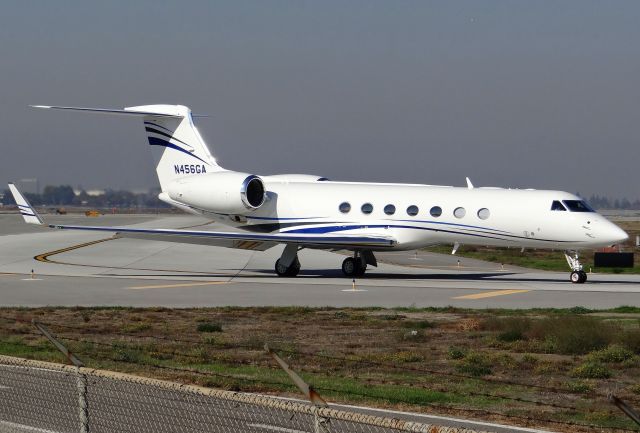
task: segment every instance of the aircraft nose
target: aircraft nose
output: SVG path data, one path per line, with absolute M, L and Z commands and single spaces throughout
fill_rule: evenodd
M 630 238 L 627 233 L 619 227 L 612 223 L 611 222 L 609 227 L 608 227 L 606 236 L 607 240 L 613 244 L 618 244 L 625 241 Z

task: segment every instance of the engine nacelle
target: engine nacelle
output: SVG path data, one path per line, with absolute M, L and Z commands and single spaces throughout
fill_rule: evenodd
M 178 179 L 172 182 L 167 191 L 170 198 L 174 200 L 200 209 L 227 214 L 247 214 L 257 209 L 263 205 L 266 197 L 264 183 L 260 177 L 246 173 L 223 171 L 194 176 Z

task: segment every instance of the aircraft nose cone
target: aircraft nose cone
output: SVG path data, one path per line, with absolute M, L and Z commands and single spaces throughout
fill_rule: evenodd
M 611 242 L 616 244 L 621 243 L 625 241 L 629 238 L 628 234 L 623 230 L 617 226 L 613 224 L 611 224 L 611 226 L 609 230 L 608 237 L 609 238 Z

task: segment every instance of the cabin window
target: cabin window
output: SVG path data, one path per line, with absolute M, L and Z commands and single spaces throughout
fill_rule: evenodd
M 344 202 L 339 205 L 339 211 L 342 213 L 347 213 L 351 210 L 351 206 L 349 202 Z
M 595 212 L 587 203 L 581 200 L 563 200 L 563 202 L 570 212 Z
M 431 216 L 436 218 L 441 216 L 442 214 L 442 208 L 438 206 L 435 206 L 430 209 L 430 214 Z
M 553 202 L 551 208 L 552 211 L 566 211 L 566 209 L 562 203 L 560 201 L 556 200 L 554 201 Z
M 361 209 L 362 213 L 367 214 L 371 214 L 373 210 L 373 205 L 369 203 L 366 203 L 362 205 Z
M 396 209 L 396 208 L 393 204 L 389 204 L 384 207 L 384 213 L 387 215 L 392 215 L 395 213 Z
M 490 214 L 490 213 L 489 209 L 485 208 L 482 208 L 478 210 L 477 215 L 479 219 L 485 220 L 489 218 Z
M 466 215 L 466 211 L 465 208 L 461 207 L 459 207 L 454 210 L 454 216 L 459 219 L 464 217 Z
M 410 216 L 415 216 L 419 213 L 419 209 L 417 206 L 413 205 L 412 205 L 408 207 L 406 213 Z

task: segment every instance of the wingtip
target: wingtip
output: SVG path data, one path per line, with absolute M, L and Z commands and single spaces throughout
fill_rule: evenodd
M 34 108 L 42 108 L 46 109 L 51 108 L 51 106 L 41 105 L 29 105 L 29 107 Z

